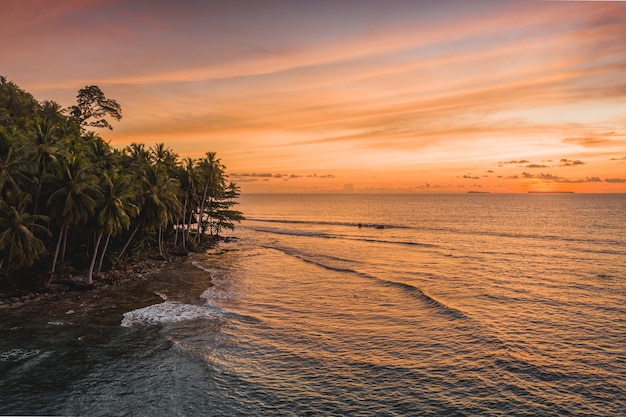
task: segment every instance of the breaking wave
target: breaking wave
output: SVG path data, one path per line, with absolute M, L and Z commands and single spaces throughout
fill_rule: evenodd
M 124 314 L 121 323 L 121 327 L 130 327 L 138 325 L 152 325 L 178 322 L 197 319 L 214 317 L 219 316 L 219 309 L 207 302 L 204 306 L 191 305 L 182 303 L 166 301 L 166 302 L 131 311 Z

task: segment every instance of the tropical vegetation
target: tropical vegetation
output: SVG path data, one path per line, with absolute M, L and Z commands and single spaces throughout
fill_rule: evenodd
M 72 268 L 85 276 L 85 284 L 90 285 L 103 270 L 152 247 L 155 256 L 164 257 L 169 250 L 183 251 L 196 250 L 205 236 L 218 236 L 223 229 L 233 229 L 235 224 L 243 219 L 242 213 L 234 209 L 240 194 L 239 186 L 228 180 L 224 165 L 214 152 L 207 152 L 204 158 L 181 158 L 163 142 L 148 147 L 140 143 L 134 143 L 122 149 L 115 149 L 90 127 L 113 129 L 110 120 L 122 119 L 122 108 L 115 100 L 107 98 L 98 86 L 87 86 L 78 92 L 76 105 L 64 109 L 54 101 L 39 101 L 5 77 L 0 76 L 0 280 L 5 286 L 36 280 L 49 283 L 64 268 Z

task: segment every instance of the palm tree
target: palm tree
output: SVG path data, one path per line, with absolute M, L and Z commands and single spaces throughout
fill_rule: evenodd
M 133 201 L 135 194 L 133 186 L 129 176 L 119 174 L 115 174 L 111 177 L 105 176 L 101 188 L 103 192 L 103 204 L 98 211 L 97 216 L 97 221 L 99 228 L 93 254 L 86 281 L 87 285 L 93 285 L 93 272 L 102 237 L 106 232 L 107 238 L 104 247 L 101 253 L 97 274 L 100 272 L 102 264 L 108 245 L 111 236 L 115 236 L 130 227 L 131 219 L 139 213 L 139 206 Z
M 12 148 L 9 148 L 6 153 L 0 151 L 0 196 L 6 197 L 7 193 L 27 188 L 30 183 L 30 179 L 27 174 L 32 171 L 33 166 L 30 161 L 19 158 L 16 157 Z
M 33 193 L 34 214 L 38 214 L 39 200 L 42 188 L 43 178 L 51 172 L 58 164 L 61 157 L 60 151 L 57 144 L 58 138 L 55 125 L 51 121 L 43 119 L 36 119 L 32 125 L 30 138 L 32 143 L 30 147 L 31 150 L 28 156 L 28 160 L 35 165 L 35 177 L 36 187 Z
M 176 239 L 178 236 L 178 229 L 181 228 L 182 234 L 182 243 L 183 249 L 186 249 L 186 244 L 187 238 L 186 233 L 189 234 L 190 226 L 193 217 L 194 205 L 197 200 L 196 196 L 197 192 L 197 188 L 200 181 L 200 177 L 196 169 L 197 161 L 188 157 L 183 160 L 182 165 L 179 169 L 177 176 L 181 185 L 180 189 L 183 202 L 183 207 L 181 219 L 180 218 L 181 227 L 177 228 Z M 187 218 L 188 206 L 190 214 L 188 220 Z
M 47 206 L 51 217 L 57 219 L 60 224 L 60 230 L 50 273 L 54 274 L 61 244 L 62 238 L 67 235 L 68 229 L 72 226 L 87 223 L 94 213 L 97 199 L 102 196 L 98 187 L 98 177 L 91 172 L 83 159 L 74 155 L 69 155 L 64 162 L 59 176 L 46 176 L 47 181 L 52 185 L 54 190 L 48 199 Z
M 163 257 L 163 227 L 169 225 L 180 214 L 181 208 L 177 195 L 180 184 L 178 180 L 173 178 L 169 178 L 158 166 L 151 166 L 146 172 L 144 194 L 144 204 L 142 212 L 147 225 L 151 225 L 158 228 L 158 242 L 159 254 Z
M 47 222 L 47 217 L 40 215 L 33 215 L 26 212 L 27 207 L 31 202 L 31 196 L 23 192 L 17 192 L 8 194 L 8 202 L 0 198 L 0 251 L 4 254 L 0 262 L 0 267 L 7 261 L 11 269 L 17 270 L 21 268 L 33 265 L 35 261 L 47 253 L 45 243 L 35 235 L 49 235 L 47 228 L 38 222 Z
M 109 172 L 114 167 L 115 163 L 115 157 L 113 152 L 109 143 L 93 132 L 89 132 L 83 136 L 83 139 L 87 141 L 87 158 L 94 167 L 101 171 Z
M 143 170 L 144 176 L 141 177 L 142 185 L 142 199 L 143 203 L 137 224 L 116 260 L 120 261 L 135 235 L 141 226 L 153 228 L 158 228 L 158 244 L 159 254 L 163 257 L 163 227 L 169 225 L 180 214 L 181 206 L 177 196 L 180 185 L 179 181 L 173 178 L 169 178 L 162 168 L 155 165 L 149 165 Z
M 143 144 L 132 143 L 124 149 L 124 154 L 126 157 L 126 161 L 125 166 L 128 168 L 138 169 L 141 170 L 150 165 L 150 155 L 149 151 L 145 149 L 145 145 Z
M 204 187 L 203 196 L 200 202 L 200 208 L 198 218 L 197 241 L 200 242 L 203 229 L 202 224 L 204 220 L 205 206 L 208 198 L 209 206 L 213 198 L 218 197 L 224 186 L 224 182 L 223 169 L 225 168 L 221 163 L 220 159 L 216 157 L 216 152 L 207 152 L 206 157 L 201 160 L 198 165 L 204 182 Z

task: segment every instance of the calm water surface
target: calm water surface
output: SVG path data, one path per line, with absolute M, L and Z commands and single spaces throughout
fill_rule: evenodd
M 123 291 L 98 291 L 55 302 L 38 302 L 15 310 L 0 310 L 0 414 L 117 415 L 280 415 L 395 416 L 418 415 L 571 415 L 605 416 L 626 415 L 626 195 L 465 195 L 245 195 L 240 206 L 248 218 L 233 234 L 239 238 L 205 254 L 195 254 L 183 265 L 172 265 Z M 165 303 L 156 293 L 168 296 Z

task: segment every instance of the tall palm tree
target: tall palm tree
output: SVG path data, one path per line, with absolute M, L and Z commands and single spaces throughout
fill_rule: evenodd
M 180 188 L 183 205 L 182 214 L 180 220 L 181 227 L 177 229 L 177 237 L 178 235 L 178 229 L 180 228 L 182 233 L 182 243 L 183 249 L 186 249 L 187 234 L 189 233 L 191 223 L 193 216 L 193 212 L 195 208 L 197 189 L 200 182 L 200 177 L 196 169 L 197 161 L 187 156 L 182 162 L 182 167 L 179 168 L 177 178 L 179 179 L 181 187 Z M 187 216 L 188 211 L 191 215 Z
M 121 260 L 123 256 L 135 235 L 141 226 L 158 229 L 158 244 L 159 254 L 163 257 L 163 228 L 172 223 L 175 218 L 180 214 L 181 206 L 177 196 L 180 184 L 178 180 L 174 178 L 169 178 L 163 169 L 155 165 L 149 165 L 143 170 L 144 176 L 141 177 L 142 183 L 142 203 L 141 212 L 135 228 L 118 256 L 117 261 Z
M 204 189 L 202 198 L 200 202 L 200 207 L 198 217 L 197 242 L 200 242 L 203 228 L 202 224 L 204 220 L 205 208 L 208 199 L 209 207 L 213 198 L 218 197 L 224 186 L 224 167 L 221 163 L 221 159 L 216 158 L 216 152 L 207 152 L 206 157 L 199 162 L 198 166 L 202 176 L 202 180 L 204 184 Z M 208 219 L 210 221 L 210 215 Z
M 51 217 L 57 219 L 60 224 L 60 229 L 52 265 L 51 273 L 55 273 L 62 238 L 67 235 L 69 228 L 75 225 L 86 224 L 93 215 L 96 207 L 97 198 L 101 198 L 101 193 L 98 187 L 98 177 L 91 172 L 84 159 L 74 155 L 69 155 L 64 162 L 60 171 L 60 176 L 46 176 L 47 182 L 52 186 L 54 190 L 48 199 L 47 206 Z
M 108 245 L 111 236 L 115 236 L 130 227 L 131 219 L 139 213 L 139 207 L 134 200 L 135 194 L 133 186 L 129 176 L 118 174 L 114 174 L 112 177 L 104 176 L 101 187 L 103 194 L 103 204 L 99 209 L 97 215 L 98 233 L 91 262 L 86 281 L 87 285 L 93 285 L 93 273 L 102 237 L 106 232 L 107 238 L 103 249 L 101 253 L 98 271 L 99 274 Z
M 179 181 L 174 178 L 170 178 L 157 166 L 151 166 L 146 172 L 144 192 L 144 204 L 142 212 L 147 225 L 158 228 L 158 242 L 159 254 L 163 257 L 163 228 L 169 225 L 180 214 L 181 206 L 177 196 L 180 185 Z
M 46 227 L 39 223 L 47 221 L 47 216 L 29 214 L 26 210 L 31 201 L 31 195 L 20 191 L 13 193 L 9 193 L 7 200 L 0 199 L 0 251 L 3 255 L 0 261 L 0 268 L 6 260 L 10 267 L 17 270 L 23 267 L 30 266 L 38 259 L 47 253 L 45 243 L 35 235 L 44 236 L 49 233 Z

